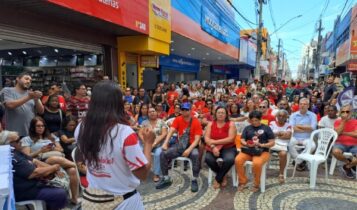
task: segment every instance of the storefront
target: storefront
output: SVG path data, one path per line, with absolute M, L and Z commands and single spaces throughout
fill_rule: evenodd
M 44 91 L 52 82 L 61 83 L 65 82 L 69 84 L 75 81 L 80 81 L 91 86 L 105 75 L 118 82 L 118 65 L 117 36 L 144 35 L 149 34 L 148 23 L 148 1 L 133 1 L 127 2 L 122 0 L 110 1 L 100 1 L 80 0 L 76 1 L 66 0 L 59 0 L 39 1 L 35 4 L 27 4 L 9 0 L 5 0 L 0 9 L 0 62 L 2 85 L 7 81 L 12 80 L 22 71 L 31 71 L 33 78 L 33 87 Z
M 198 74 L 200 70 L 200 61 L 198 60 L 192 59 L 171 54 L 170 56 L 160 56 L 159 62 L 160 64 L 160 69 L 159 67 L 160 73 L 161 81 L 171 83 L 171 82 L 192 81 L 197 79 Z
M 228 78 L 232 73 L 230 69 L 224 66 L 214 65 L 212 65 L 210 69 L 211 77 L 210 75 L 210 80 L 213 81 L 224 80 Z

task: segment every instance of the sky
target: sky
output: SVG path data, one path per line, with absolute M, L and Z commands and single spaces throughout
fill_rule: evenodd
M 313 37 L 317 41 L 317 34 L 316 27 L 320 16 L 322 13 L 322 26 L 324 29 L 322 33 L 323 38 L 327 32 L 332 31 L 334 22 L 338 15 L 342 14 L 342 18 L 349 11 L 351 7 L 357 3 L 357 0 L 264 0 L 268 3 L 263 5 L 263 23 L 270 34 L 281 27 L 276 33 L 271 35 L 271 46 L 276 52 L 278 48 L 278 37 L 282 40 L 283 49 L 286 54 L 287 59 L 294 78 L 296 75 L 298 66 L 301 62 L 301 56 L 303 47 L 303 43 L 308 44 Z M 235 0 L 234 5 L 245 18 L 254 23 L 257 23 L 256 6 L 257 0 Z M 236 18 L 242 29 L 252 28 L 257 26 L 250 23 L 250 25 L 236 13 Z M 302 17 L 291 20 L 290 19 L 302 14 Z M 344 6 L 346 1 L 347 1 L 345 8 L 342 12 Z M 273 20 L 274 19 L 276 27 L 274 27 Z M 301 42 L 293 40 L 295 39 L 301 40 L 299 41 Z

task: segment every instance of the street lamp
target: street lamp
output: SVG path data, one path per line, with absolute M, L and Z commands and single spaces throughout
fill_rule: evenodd
M 277 29 L 273 32 L 269 35 L 272 35 L 278 31 L 290 22 L 295 19 L 302 17 L 302 15 L 297 15 L 299 16 L 296 16 L 288 20 Z

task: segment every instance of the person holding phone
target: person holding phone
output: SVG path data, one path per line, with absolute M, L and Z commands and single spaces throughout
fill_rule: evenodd
M 346 175 L 345 176 L 349 178 L 354 178 L 354 175 L 351 169 L 356 167 L 357 163 L 357 119 L 352 119 L 352 114 L 353 110 L 351 105 L 346 105 L 341 108 L 340 115 L 341 119 L 337 119 L 334 124 L 335 131 L 338 133 L 338 138 L 335 143 L 333 147 L 332 153 L 335 158 L 345 163 L 340 170 Z M 351 159 L 347 159 L 343 154 L 345 152 L 352 153 L 353 157 Z

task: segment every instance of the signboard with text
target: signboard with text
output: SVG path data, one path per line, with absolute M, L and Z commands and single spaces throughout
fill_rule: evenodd
M 167 43 L 171 43 L 171 5 L 170 0 L 149 0 L 149 36 L 158 40 L 163 41 Z
M 128 0 L 47 0 L 50 2 L 57 5 L 94 17 L 134 30 L 145 34 L 149 34 L 148 1 L 134 0 L 126 1 Z
M 159 66 L 159 61 L 158 56 L 145 55 L 141 55 L 143 56 L 140 56 L 140 65 L 141 67 L 154 68 L 158 68 Z

